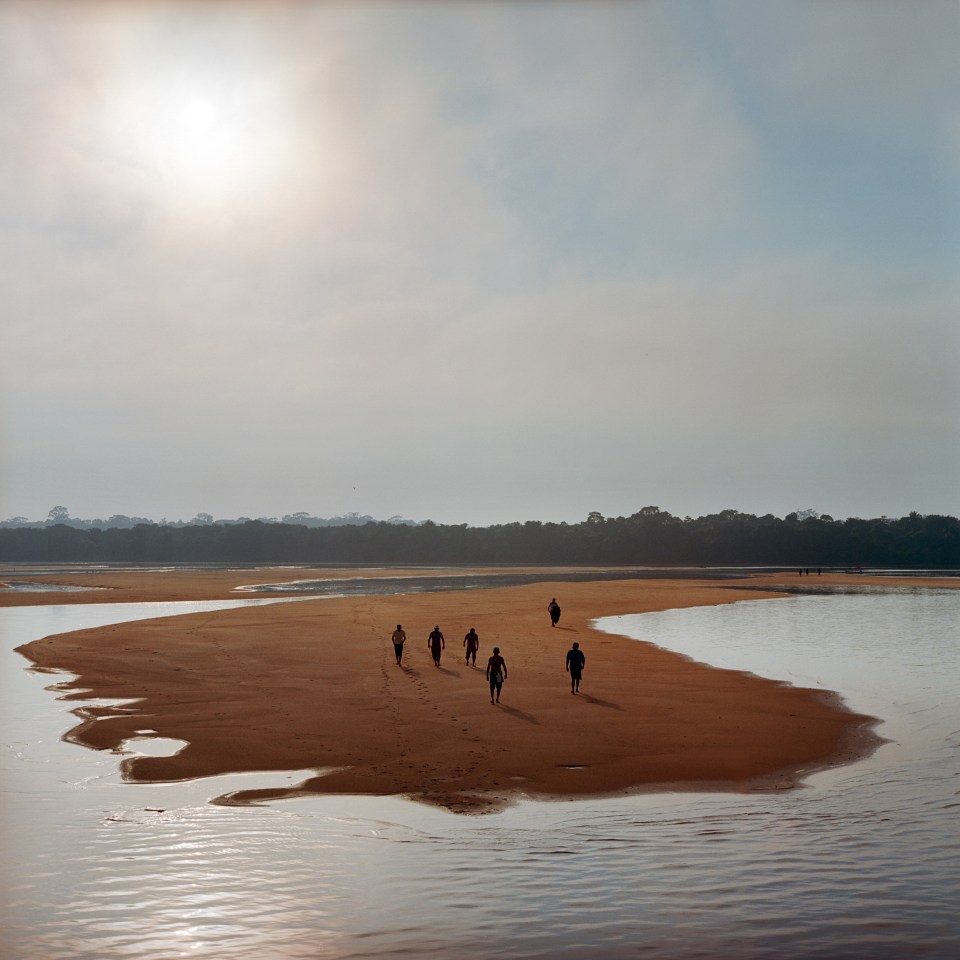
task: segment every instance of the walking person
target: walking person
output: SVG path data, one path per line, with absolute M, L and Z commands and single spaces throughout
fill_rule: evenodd
M 490 689 L 491 703 L 499 703 L 501 690 L 503 683 L 507 676 L 507 671 L 504 658 L 500 654 L 499 647 L 493 647 L 493 655 L 489 658 L 486 670 L 486 676 L 490 685 Z
M 392 633 L 392 640 L 397 664 L 401 665 L 404 644 L 406 640 L 406 635 L 401 624 L 397 624 L 396 630 Z
M 439 668 L 441 656 L 441 652 L 445 647 L 445 640 L 438 624 L 429 635 L 428 640 L 428 646 L 430 649 L 435 666 Z
M 574 694 L 578 692 L 583 669 L 585 664 L 585 657 L 584 652 L 580 651 L 578 642 L 574 642 L 571 649 L 566 656 L 566 671 L 570 674 L 571 680 L 571 693 Z
M 550 602 L 547 607 L 551 620 L 551 625 L 555 627 L 560 619 L 561 609 L 554 597 Z
M 466 649 L 466 663 L 468 664 L 472 661 L 473 665 L 476 666 L 476 658 L 479 647 L 479 638 L 473 626 L 466 635 L 463 642 Z

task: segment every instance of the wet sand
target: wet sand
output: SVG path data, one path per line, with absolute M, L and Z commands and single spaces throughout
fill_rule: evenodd
M 641 642 L 594 631 L 588 623 L 597 617 L 772 597 L 795 589 L 851 586 L 959 586 L 956 580 L 893 579 L 831 574 L 811 578 L 771 573 L 718 584 L 704 579 L 552 582 L 546 570 L 543 583 L 495 589 L 307 600 L 116 625 L 36 640 L 19 651 L 42 669 L 68 671 L 78 676 L 62 686 L 80 721 L 67 738 L 95 749 L 116 749 L 144 728 L 188 744 L 173 757 L 126 757 L 122 773 L 133 781 L 166 781 L 248 771 L 316 770 L 316 774 L 295 787 L 245 791 L 222 800 L 248 802 L 311 793 L 401 795 L 461 812 L 484 812 L 525 796 L 541 799 L 615 794 L 657 789 L 776 790 L 795 786 L 810 771 L 864 757 L 882 741 L 872 732 L 871 718 L 848 712 L 837 698 L 735 671 L 717 670 Z M 340 576 L 383 575 L 382 571 L 270 570 L 183 572 L 110 571 L 31 578 L 108 589 L 85 594 L 0 593 L 2 605 L 235 598 L 237 585 Z M 499 705 L 491 705 L 483 670 L 494 645 L 500 647 L 510 672 Z M 563 660 L 574 639 L 587 655 L 581 693 L 572 696 Z M 448 641 L 439 669 L 433 665 L 426 639 L 437 623 Z M 462 641 L 471 625 L 481 636 L 477 667 L 465 665 Z M 402 666 L 396 665 L 390 634 L 399 621 L 409 637 Z M 560 624 L 552 628 L 545 605 L 555 595 L 564 609 Z M 125 708 L 91 703 L 97 698 L 137 699 Z

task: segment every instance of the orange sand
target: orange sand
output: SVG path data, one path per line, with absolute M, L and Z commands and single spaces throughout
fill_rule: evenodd
M 230 798 L 238 802 L 311 793 L 402 795 L 460 812 L 481 812 L 522 797 L 551 798 L 628 793 L 646 789 L 776 789 L 796 785 L 805 772 L 865 756 L 882 741 L 871 731 L 871 718 L 849 713 L 835 697 L 738 672 L 714 669 L 642 642 L 595 632 L 588 622 L 602 616 L 765 598 L 779 585 L 816 587 L 842 583 L 898 585 L 896 580 L 828 574 L 810 581 L 781 574 L 747 577 L 730 590 L 731 581 L 648 580 L 572 583 L 548 580 L 529 586 L 399 596 L 309 600 L 124 624 L 44 638 L 19 649 L 42 669 L 74 672 L 76 679 L 61 685 L 69 699 L 138 698 L 134 711 L 88 705 L 75 709 L 82 722 L 67 737 L 92 748 L 117 750 L 141 728 L 189 743 L 176 757 L 126 757 L 121 766 L 130 780 L 167 781 L 245 771 L 316 770 L 297 787 L 245 791 Z M 356 576 L 359 572 L 273 570 L 224 573 L 109 572 L 38 579 L 109 587 L 109 593 L 0 595 L 0 604 L 227 598 L 236 585 L 323 576 Z M 490 705 L 483 667 L 494 646 L 500 646 L 510 671 L 499 706 Z M 572 697 L 563 661 L 573 639 L 588 657 L 580 694 Z M 441 626 L 448 643 L 439 669 L 432 664 L 426 638 L 435 623 Z M 471 625 L 481 636 L 477 668 L 464 664 L 462 640 Z M 402 667 L 396 665 L 390 635 L 399 621 L 409 637 Z M 564 608 L 560 626 L 551 627 L 545 604 L 554 595 Z M 922 584 L 957 586 L 957 581 L 926 581 Z

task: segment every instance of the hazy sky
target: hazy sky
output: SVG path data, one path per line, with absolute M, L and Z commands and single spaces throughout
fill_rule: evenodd
M 780 515 L 807 506 L 838 517 L 960 512 L 960 3 L 950 2 L 382 2 L 4 2 L 0 6 L 0 450 L 0 515 L 41 519 L 58 503 L 77 516 L 220 517 L 360 513 L 473 524 L 628 515 L 651 503 L 682 517 L 731 509 Z

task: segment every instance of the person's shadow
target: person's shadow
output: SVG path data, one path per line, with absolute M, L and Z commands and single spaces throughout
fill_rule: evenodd
M 539 721 L 534 716 L 530 714 L 512 707 L 502 704 L 498 704 L 501 710 L 521 720 L 535 725 L 539 725 Z
M 598 698 L 582 692 L 578 691 L 577 696 L 587 701 L 592 704 L 616 710 L 622 711 L 623 708 L 618 704 Z

